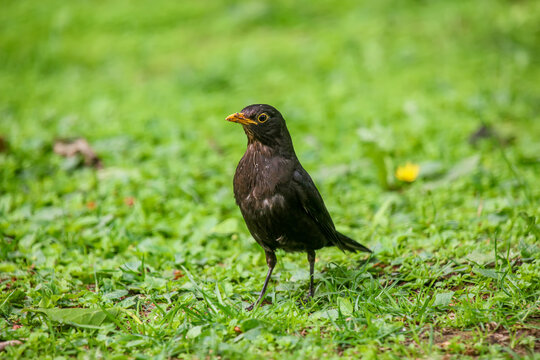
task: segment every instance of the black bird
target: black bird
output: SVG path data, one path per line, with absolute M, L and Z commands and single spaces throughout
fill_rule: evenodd
M 300 163 L 295 153 L 292 141 L 284 119 L 279 111 L 270 105 L 256 104 L 245 107 L 241 112 L 228 116 L 226 120 L 242 124 L 248 139 L 247 149 L 237 167 L 233 182 L 235 198 L 250 232 L 259 245 L 264 249 L 268 270 L 264 284 L 258 300 L 247 309 L 250 310 L 261 301 L 266 291 L 268 283 L 276 263 L 275 249 L 281 249 L 290 252 L 305 251 L 310 265 L 310 283 L 309 296 L 314 297 L 313 281 L 315 250 L 330 246 L 336 246 L 342 250 L 371 252 L 368 248 L 337 231 L 320 194 L 310 176 Z

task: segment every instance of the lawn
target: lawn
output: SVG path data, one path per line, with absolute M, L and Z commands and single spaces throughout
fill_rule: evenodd
M 540 358 L 540 34 L 540 1 L 275 1 L 271 2 L 213 1 L 3 1 L 0 17 L 0 358 L 212 359 L 423 358 Z M 242 129 L 224 118 L 251 103 L 271 103 L 284 113 L 299 159 L 314 179 L 339 230 L 373 249 L 374 254 L 345 254 L 334 247 L 317 251 L 315 299 L 307 301 L 308 263 L 305 254 L 278 253 L 278 262 L 263 305 L 250 313 L 244 309 L 257 298 L 267 269 L 262 249 L 252 240 L 232 196 L 232 176 L 247 143 Z M 100 159 L 101 167 L 86 166 L 81 156 L 65 157 L 53 149 L 59 139 L 85 138 Z M 419 175 L 402 182 L 395 171 L 408 163 L 419 166 Z

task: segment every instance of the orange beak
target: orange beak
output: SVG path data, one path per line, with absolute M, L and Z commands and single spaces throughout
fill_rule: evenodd
M 242 113 L 235 113 L 230 115 L 225 119 L 228 121 L 239 123 L 243 125 L 256 124 L 257 124 L 257 122 L 247 117 Z

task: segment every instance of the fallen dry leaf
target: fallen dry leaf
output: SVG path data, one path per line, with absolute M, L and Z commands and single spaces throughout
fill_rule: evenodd
M 56 140 L 53 149 L 56 154 L 66 157 L 72 157 L 77 155 L 81 155 L 83 157 L 85 166 L 92 166 L 96 168 L 102 168 L 102 163 L 100 159 L 94 151 L 90 146 L 87 140 L 82 138 L 78 138 L 73 140 L 60 139 Z
M 184 277 L 184 275 L 181 270 L 174 270 L 174 280 L 178 280 L 180 278 Z
M 438 344 L 442 349 L 446 349 L 450 346 L 451 342 L 449 341 L 444 341 Z
M 22 343 L 21 341 L 17 340 L 10 340 L 6 341 L 0 342 L 0 351 L 4 350 L 6 347 L 11 346 L 21 345 Z
M 2 152 L 6 152 L 8 149 L 8 143 L 6 139 L 2 136 L 0 136 L 0 153 Z

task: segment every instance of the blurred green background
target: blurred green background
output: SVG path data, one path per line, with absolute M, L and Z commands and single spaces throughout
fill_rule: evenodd
M 536 242 L 540 172 L 540 69 L 539 65 L 540 1 L 265 1 L 24 1 L 2 0 L 0 15 L 0 135 L 9 147 L 0 153 L 1 290 L 21 289 L 26 295 L 12 304 L 4 300 L 2 338 L 28 338 L 30 333 L 51 334 L 50 328 L 27 319 L 21 308 L 84 307 L 111 306 L 127 296 L 152 296 L 160 302 L 197 300 L 188 278 L 171 275 L 183 266 L 197 276 L 199 286 L 213 287 L 218 279 L 231 306 L 240 308 L 258 291 L 266 270 L 261 250 L 249 236 L 232 197 L 232 175 L 247 143 L 242 129 L 223 119 L 251 103 L 271 103 L 285 115 L 300 160 L 315 180 L 339 229 L 374 249 L 382 263 L 400 264 L 413 274 L 419 268 L 418 287 L 435 267 L 417 263 L 415 259 L 463 259 L 475 251 L 475 264 L 493 252 L 493 233 L 514 255 L 531 258 L 530 249 Z M 36 335 L 10 355 L 55 354 L 84 337 L 96 347 L 120 353 L 160 354 L 197 353 L 202 356 L 218 346 L 196 336 L 212 333 L 217 342 L 231 343 L 234 325 L 217 316 L 211 330 L 185 314 L 171 320 L 156 341 L 127 346 L 133 340 L 123 333 L 106 345 L 77 332 L 65 333 L 62 340 Z M 337 352 L 334 342 L 353 333 L 328 331 L 329 340 L 305 340 L 301 345 L 281 347 L 279 337 L 322 322 L 301 313 L 291 321 L 289 307 L 305 291 L 307 266 L 303 255 L 280 255 L 272 308 L 263 315 L 280 326 L 271 331 L 275 339 L 247 344 L 241 341 L 226 351 L 266 356 L 276 349 L 288 349 L 295 358 Z M 80 168 L 77 160 L 61 158 L 51 150 L 56 138 L 85 137 L 103 162 L 103 169 Z M 410 162 L 420 164 L 420 179 L 409 185 L 394 178 L 396 166 Z M 351 267 L 350 258 L 332 249 L 319 252 L 318 272 L 339 263 Z M 152 268 L 153 281 L 125 278 L 125 263 L 137 267 L 143 261 Z M 440 320 L 426 319 L 450 327 L 472 326 L 490 319 L 461 317 L 456 320 Z M 360 343 L 375 357 L 383 345 L 366 332 Z M 539 290 L 528 280 L 538 278 L 538 262 L 526 266 L 530 295 Z M 492 134 L 473 145 L 468 140 L 485 123 Z M 180 346 L 169 329 L 185 334 L 192 325 L 198 330 Z M 514 314 L 527 311 L 528 297 L 507 306 Z M 336 291 L 319 310 L 336 305 Z M 399 349 L 400 340 L 396 337 L 382 347 Z M 398 318 L 385 319 L 387 325 L 404 326 Z M 240 324 L 246 315 L 240 312 L 232 317 Z

